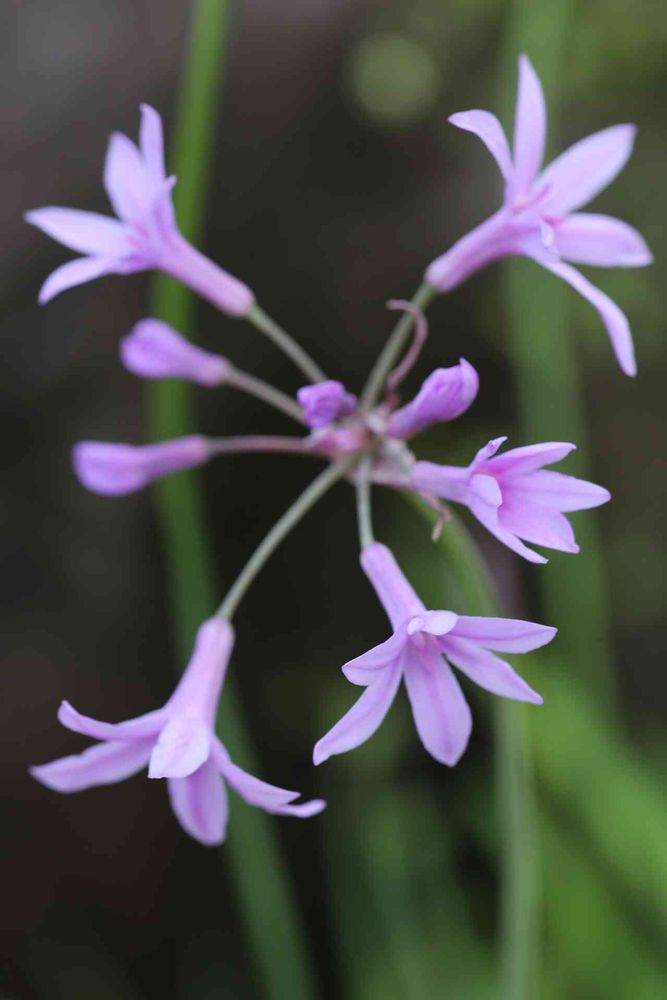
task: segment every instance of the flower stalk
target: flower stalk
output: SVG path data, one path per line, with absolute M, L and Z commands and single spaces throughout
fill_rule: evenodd
M 374 536 L 372 520 L 371 493 L 371 476 L 373 460 L 370 456 L 360 462 L 356 476 L 357 515 L 360 544 L 362 548 L 374 542 Z
M 322 370 L 303 348 L 281 327 L 255 303 L 245 317 L 254 327 L 268 337 L 295 365 L 313 384 L 326 380 L 326 376 Z
M 302 425 L 306 423 L 300 406 L 290 397 L 285 393 L 261 379 L 251 374 L 238 369 L 232 365 L 225 378 L 227 384 L 254 397 L 271 406 Z
M 259 545 L 247 562 L 218 609 L 217 616 L 230 622 L 240 603 L 251 584 L 275 550 L 302 518 L 335 483 L 342 479 L 357 459 L 352 457 L 344 461 L 329 465 L 306 489 L 278 520 Z

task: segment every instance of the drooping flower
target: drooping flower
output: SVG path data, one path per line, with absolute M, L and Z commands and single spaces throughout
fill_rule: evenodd
M 306 423 L 311 429 L 317 429 L 351 414 L 355 411 L 358 403 L 357 397 L 348 392 L 340 381 L 332 380 L 327 380 L 316 384 L 302 387 L 297 391 L 297 401 L 303 410 Z
M 224 312 L 233 316 L 244 316 L 254 304 L 254 295 L 247 286 L 220 268 L 189 244 L 180 233 L 176 224 L 171 195 L 176 178 L 166 176 L 161 118 L 154 109 L 145 104 L 141 106 L 142 117 L 138 147 L 123 134 L 114 133 L 109 142 L 104 171 L 104 185 L 117 219 L 91 212 L 57 207 L 40 208 L 26 213 L 26 220 L 69 248 L 85 255 L 60 267 L 49 276 L 40 291 L 39 302 L 45 303 L 64 290 L 106 274 L 125 274 L 154 269 L 161 270 L 188 285 Z
M 499 540 L 531 562 L 546 563 L 546 559 L 525 545 L 520 540 L 574 554 L 579 551 L 572 529 L 564 513 L 596 507 L 610 500 L 610 493 L 602 487 L 580 479 L 542 468 L 561 460 L 577 447 L 570 443 L 552 442 L 516 448 L 495 456 L 507 437 L 500 437 L 491 441 L 480 450 L 467 468 L 440 465 L 424 461 L 415 462 L 410 473 L 411 483 L 414 488 L 449 500 L 467 505 L 476 518 Z
M 75 445 L 72 452 L 73 465 L 78 478 L 85 487 L 95 493 L 112 496 L 129 494 L 142 488 L 152 481 L 168 474 L 202 465 L 210 458 L 211 453 L 206 436 L 191 435 L 184 437 L 151 445 L 137 446 L 127 444 L 84 441 Z
M 360 562 L 388 615 L 394 632 L 388 640 L 342 666 L 348 681 L 367 688 L 354 705 L 316 745 L 314 751 L 314 764 L 361 745 L 378 729 L 394 700 L 402 679 L 405 683 L 418 735 L 426 750 L 438 761 L 451 766 L 457 763 L 467 746 L 472 726 L 470 710 L 450 664 L 480 686 L 503 697 L 540 704 L 542 700 L 510 666 L 491 651 L 522 653 L 536 649 L 551 641 L 557 629 L 529 622 L 502 618 L 460 616 L 450 611 L 428 611 L 404 576 L 389 549 L 381 543 L 372 543 L 363 549 Z
M 439 368 L 432 372 L 423 383 L 416 397 L 406 405 L 392 413 L 387 423 L 386 432 L 390 437 L 405 439 L 410 438 L 434 423 L 453 420 L 466 411 L 475 399 L 479 388 L 479 380 L 476 370 L 462 357 L 458 365 L 447 368 Z
M 425 275 L 429 285 L 442 292 L 449 291 L 477 271 L 501 257 L 516 255 L 528 256 L 570 284 L 597 309 L 607 329 L 620 366 L 627 375 L 636 374 L 633 343 L 627 318 L 613 301 L 566 261 L 606 267 L 633 267 L 651 264 L 652 255 L 641 235 L 626 223 L 605 215 L 577 212 L 615 178 L 631 155 L 636 129 L 628 123 L 605 129 L 574 144 L 540 173 L 546 136 L 546 112 L 542 87 L 528 57 L 520 56 L 513 153 L 498 118 L 486 111 L 473 110 L 452 115 L 449 122 L 478 136 L 493 155 L 506 184 L 503 208 L 457 242 L 451 249 L 431 263 Z
M 132 373 L 145 378 L 157 379 L 168 378 L 180 378 L 211 387 L 223 384 L 230 370 L 230 364 L 225 358 L 206 351 L 193 344 L 164 322 L 149 317 L 137 323 L 132 330 L 120 343 L 120 353 L 123 364 Z
M 69 793 L 120 781 L 140 771 L 147 765 L 149 778 L 167 778 L 171 804 L 179 822 L 188 834 L 205 845 L 218 845 L 224 840 L 227 822 L 227 784 L 249 803 L 275 814 L 308 817 L 320 812 L 326 804 L 319 799 L 292 805 L 299 793 L 270 785 L 252 776 L 233 763 L 214 729 L 217 706 L 234 639 L 232 626 L 218 618 L 212 618 L 200 626 L 190 661 L 178 685 L 163 708 L 118 724 L 110 724 L 81 715 L 66 701 L 62 702 L 57 717 L 66 728 L 101 742 L 77 755 L 68 756 L 31 769 L 31 774 L 44 785 L 58 792 Z

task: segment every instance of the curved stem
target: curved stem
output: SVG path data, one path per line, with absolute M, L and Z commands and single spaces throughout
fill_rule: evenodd
M 301 424 L 306 424 L 302 409 L 295 400 L 279 389 L 248 373 L 240 370 L 232 366 L 225 377 L 225 384 L 249 394 L 275 408 Z
M 269 558 L 283 540 L 317 501 L 339 480 L 343 478 L 348 470 L 357 460 L 356 456 L 343 462 L 330 465 L 314 480 L 274 525 L 251 556 L 227 594 L 216 614 L 227 621 L 231 621 L 244 595 Z
M 370 374 L 361 395 L 361 405 L 363 410 L 369 410 L 377 401 L 382 391 L 386 378 L 394 367 L 400 354 L 415 323 L 414 314 L 406 311 L 401 317 L 391 333 Z M 423 283 L 416 291 L 410 304 L 421 310 L 426 308 L 437 293 L 430 285 Z
M 406 352 L 398 366 L 389 374 L 386 381 L 387 389 L 390 394 L 395 394 L 397 389 L 406 378 L 418 360 L 421 352 L 428 337 L 428 324 L 422 311 L 413 303 L 402 300 L 391 300 L 387 304 L 389 309 L 400 310 L 410 313 L 413 317 L 415 330 L 412 343 Z
M 263 311 L 256 303 L 244 317 L 257 329 L 269 337 L 277 347 L 287 355 L 312 384 L 326 380 L 326 376 L 319 367 L 303 348 L 284 330 Z
M 360 463 L 357 473 L 356 482 L 357 514 L 360 544 L 362 548 L 374 542 L 374 537 L 372 521 L 371 492 L 371 474 L 373 459 L 369 456 Z

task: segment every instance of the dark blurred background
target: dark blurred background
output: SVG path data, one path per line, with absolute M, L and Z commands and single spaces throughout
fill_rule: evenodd
M 169 696 L 174 668 L 160 545 L 150 491 L 121 500 L 97 498 L 81 489 L 70 470 L 69 449 L 79 439 L 146 440 L 144 385 L 120 368 L 117 342 L 147 310 L 147 277 L 109 278 L 65 293 L 44 309 L 35 302 L 40 283 L 68 254 L 22 221 L 24 210 L 52 203 L 108 212 L 100 178 L 107 137 L 116 128 L 135 137 L 141 100 L 159 108 L 171 133 L 190 4 L 161 0 L 6 0 L 2 15 L 2 346 L 0 385 L 4 427 L 2 625 L 4 645 L 1 715 L 3 996 L 24 998 L 247 997 L 258 995 L 229 883 L 226 854 L 193 844 L 172 819 L 164 788 L 141 779 L 65 798 L 29 779 L 26 768 L 86 745 L 55 722 L 61 696 L 93 716 L 117 720 L 146 711 Z M 242 0 L 235 5 L 206 234 L 206 252 L 254 288 L 263 307 L 301 340 L 329 373 L 357 390 L 391 324 L 386 299 L 411 296 L 427 263 L 495 207 L 500 191 L 494 166 L 476 140 L 446 125 L 447 114 L 473 106 L 502 111 L 515 80 L 515 53 L 506 53 L 507 0 L 444 4 L 435 0 Z M 639 124 L 637 148 L 626 170 L 594 208 L 621 216 L 642 231 L 658 258 L 652 270 L 593 274 L 629 315 L 637 344 L 639 381 L 620 375 L 596 313 L 568 290 L 565 301 L 576 337 L 595 480 L 611 488 L 615 503 L 574 522 L 598 519 L 609 586 L 619 710 L 614 720 L 580 725 L 600 736 L 600 809 L 589 825 L 562 785 L 550 814 L 568 817 L 558 837 L 545 827 L 546 887 L 563 895 L 547 917 L 544 997 L 661 997 L 667 990 L 665 954 L 667 835 L 661 768 L 667 758 L 664 606 L 666 549 L 664 176 L 667 14 L 658 2 L 599 0 L 574 9 L 559 80 L 559 139 L 564 143 L 619 121 Z M 438 767 L 422 751 L 401 703 L 372 745 L 314 773 L 309 748 L 351 701 L 338 666 L 384 636 L 386 626 L 358 566 L 352 494 L 340 486 L 279 551 L 242 607 L 234 666 L 267 781 L 329 796 L 329 813 L 309 823 L 275 820 L 311 932 L 326 997 L 495 997 L 490 975 L 496 895 L 491 828 L 493 753 L 482 705 L 469 753 L 454 772 Z M 506 317 L 500 305 L 503 263 L 434 305 L 424 370 L 468 357 L 480 371 L 482 391 L 469 417 L 429 438 L 430 453 L 463 462 L 489 437 L 508 432 L 519 445 Z M 221 458 L 205 475 L 221 595 L 262 533 L 305 485 L 314 470 L 297 458 Z M 292 392 L 299 387 L 293 372 L 256 332 L 200 306 L 196 339 Z M 199 428 L 209 433 L 292 432 L 288 422 L 238 395 L 199 392 Z M 543 614 L 536 574 L 491 540 L 480 539 L 502 589 L 506 612 Z M 379 534 L 425 563 L 438 557 L 400 500 L 385 499 L 378 513 Z M 554 751 L 566 753 L 575 725 L 566 715 Z M 613 833 L 641 814 L 642 828 Z M 593 792 L 582 766 L 580 795 Z

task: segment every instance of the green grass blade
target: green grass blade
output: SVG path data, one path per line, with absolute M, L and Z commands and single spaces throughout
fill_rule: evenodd
M 540 892 L 535 826 L 536 806 L 533 798 L 531 761 L 525 728 L 527 707 L 499 699 L 494 704 L 496 739 L 497 799 L 501 853 L 500 947 L 502 991 L 507 1000 L 530 1000 L 535 995 L 538 978 Z M 462 599 L 459 608 L 469 614 L 494 615 L 500 613 L 492 585 L 476 547 L 453 512 L 442 530 L 439 542 L 458 581 Z M 437 516 L 414 495 L 403 495 L 432 524 Z
M 307 1000 L 318 995 L 306 936 L 271 820 L 257 809 L 234 803 L 228 843 L 223 849 L 229 859 L 243 920 L 263 995 L 274 1000 Z M 179 226 L 188 239 L 198 242 L 202 237 L 217 115 L 221 94 L 230 9 L 229 0 L 201 0 L 193 6 L 192 29 L 186 57 L 171 162 L 179 180 L 174 193 Z M 218 599 L 201 485 L 196 473 L 183 473 L 161 482 L 155 488 L 164 541 L 172 618 L 180 658 L 187 658 L 198 624 L 215 610 Z M 151 386 L 149 399 L 151 432 L 156 440 L 189 433 L 196 428 L 189 385 L 168 381 Z M 190 336 L 197 306 L 189 290 L 160 275 L 154 280 L 152 313 Z M 232 682 L 227 680 L 221 715 L 225 741 L 240 764 L 255 773 L 257 765 Z
M 552 440 L 572 441 L 578 447 L 564 471 L 594 480 L 573 328 L 570 312 L 576 293 L 530 260 L 503 261 L 503 288 L 509 352 L 513 364 L 519 431 L 515 445 Z M 609 600 L 605 569 L 595 513 L 577 517 L 577 538 L 582 550 L 576 559 L 555 553 L 539 579 L 547 619 L 556 624 L 567 624 L 559 640 L 564 654 L 596 691 L 596 697 L 611 703 L 614 679 L 609 630 Z M 502 78 L 504 120 L 509 124 L 512 120 L 516 83 L 516 59 L 522 50 L 530 56 L 543 83 L 548 109 L 548 159 L 558 151 L 557 111 L 565 63 L 564 58 L 568 30 L 573 21 L 571 0 L 518 0 L 510 5 L 505 33 Z M 590 307 L 587 313 L 591 327 L 602 322 Z M 590 336 L 605 336 L 604 331 L 595 329 Z M 615 364 L 610 357 L 609 366 L 613 371 Z

